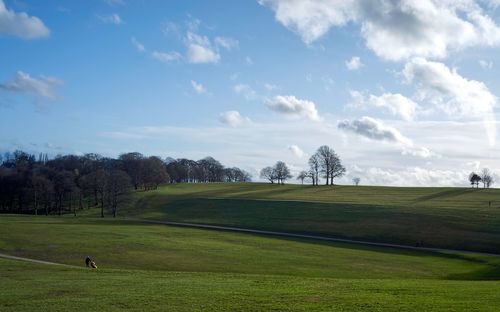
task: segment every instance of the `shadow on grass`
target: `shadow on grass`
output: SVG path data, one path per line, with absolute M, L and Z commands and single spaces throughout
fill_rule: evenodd
M 461 189 L 455 189 L 447 190 L 419 197 L 413 201 L 415 202 L 413 203 L 419 203 L 435 199 L 443 198 L 447 198 L 454 197 L 469 193 L 475 191 L 474 189 L 463 189 L 459 188 Z

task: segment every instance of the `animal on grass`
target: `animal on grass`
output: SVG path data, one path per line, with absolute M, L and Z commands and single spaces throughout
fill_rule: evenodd
M 87 268 L 88 267 L 90 267 L 96 269 L 97 267 L 96 263 L 95 265 L 95 261 L 93 261 L 88 255 L 85 260 Z

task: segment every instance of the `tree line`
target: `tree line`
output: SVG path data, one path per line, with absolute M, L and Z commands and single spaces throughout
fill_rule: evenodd
M 160 184 L 171 183 L 246 182 L 251 180 L 250 174 L 238 168 L 226 168 L 213 158 L 209 157 L 196 161 L 185 159 L 162 158 L 155 156 L 147 157 L 138 152 L 121 154 L 118 158 L 109 158 L 93 153 L 82 155 L 60 155 L 50 159 L 47 154 L 34 155 L 21 151 L 0 155 L 0 212 L 7 213 L 28 213 L 38 215 L 62 214 L 71 212 L 76 215 L 77 211 L 85 208 L 100 207 L 101 218 L 108 212 L 115 217 L 127 194 L 134 190 L 147 191 L 157 189 Z
M 323 145 L 310 157 L 308 162 L 309 170 L 305 170 L 300 172 L 297 177 L 302 183 L 306 180 L 310 180 L 313 185 L 319 185 L 321 177 L 325 180 L 325 185 L 334 185 L 334 179 L 342 177 L 346 171 L 345 167 L 343 166 L 339 157 L 331 147 Z M 284 184 L 285 181 L 293 177 L 290 173 L 290 170 L 284 162 L 279 161 L 273 166 L 264 167 L 260 172 L 260 177 L 272 183 Z

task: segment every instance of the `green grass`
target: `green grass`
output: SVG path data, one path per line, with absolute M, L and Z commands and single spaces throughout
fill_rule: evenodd
M 437 311 L 495 311 L 500 305 L 499 281 L 500 275 L 500 257 L 455 253 L 432 253 L 334 243 L 320 243 L 309 240 L 284 239 L 264 236 L 146 224 L 124 220 L 63 217 L 0 216 L 0 253 L 58 262 L 83 267 L 77 268 L 43 265 L 0 259 L 0 311 L 61 311 L 74 310 L 97 311 L 119 310 L 222 311 L 253 311 L 257 310 L 294 311 L 412 311 L 416 310 Z M 84 257 L 89 254 L 95 258 L 99 266 L 98 271 L 83 268 Z
M 318 234 L 336 237 L 419 246 L 471 250 L 500 253 L 500 190 L 493 189 L 445 188 L 402 188 L 386 187 L 322 186 L 318 187 L 294 185 L 276 185 L 252 183 L 244 184 L 182 184 L 165 186 L 156 191 L 136 193 L 125 209 L 121 211 L 122 215 L 162 220 L 236 226 L 259 229 Z
M 170 185 L 153 192 L 136 192 L 119 212 L 120 219 L 98 218 L 98 209 L 78 210 L 78 217 L 67 215 L 59 217 L 1 215 L 0 220 L 0 253 L 73 265 L 83 268 L 54 266 L 0 259 L 0 311 L 66 311 L 71 310 L 100 311 L 126 310 L 139 311 L 470 311 L 498 311 L 500 307 L 500 257 L 459 252 L 426 252 L 338 243 L 159 225 L 132 220 L 128 217 L 228 225 L 263 229 L 327 235 L 368 240 L 498 252 L 500 248 L 500 190 L 476 190 L 453 188 L 315 187 L 291 185 L 282 186 L 262 184 L 202 184 L 198 185 Z M 94 257 L 99 266 L 98 270 L 83 269 L 84 259 L 88 254 Z
M 477 281 L 402 280 L 310 278 L 287 276 L 168 272 L 156 272 L 140 270 L 122 270 L 100 269 L 96 271 L 45 266 L 0 259 L 0 310 L 5 311 L 143 311 L 362 311 L 497 311 L 500 305 L 499 282 Z
M 246 234 L 146 224 L 128 221 L 73 218 L 4 216 L 0 218 L 0 253 L 81 266 L 86 255 L 91 255 L 103 268 L 126 269 L 139 269 L 173 271 L 288 275 L 314 277 L 357 278 L 423 278 L 446 279 L 500 279 L 500 258 L 475 255 L 428 253 L 385 248 L 370 247 L 339 243 L 319 242 L 308 240 L 285 239 Z

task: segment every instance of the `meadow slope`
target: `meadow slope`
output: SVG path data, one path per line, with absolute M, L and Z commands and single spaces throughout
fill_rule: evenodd
M 159 220 L 221 225 L 288 232 L 316 234 L 334 237 L 407 245 L 500 253 L 500 190 L 494 189 L 450 188 L 409 188 L 358 186 L 328 186 L 276 185 L 258 183 L 222 184 L 188 184 L 168 185 L 152 192 L 141 192 L 135 193 L 125 208 L 120 212 L 122 216 L 127 216 Z

